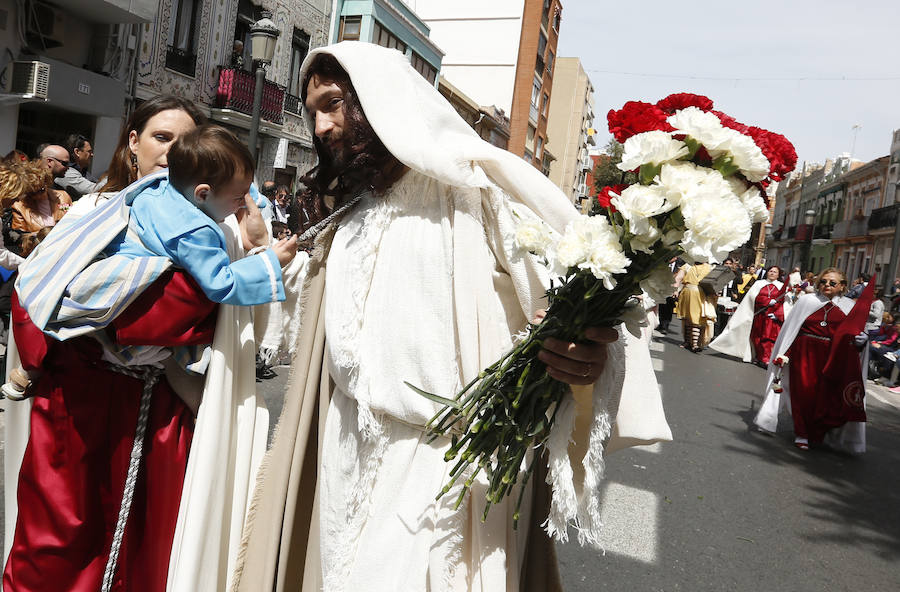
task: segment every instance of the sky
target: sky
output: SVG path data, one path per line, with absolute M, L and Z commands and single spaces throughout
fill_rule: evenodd
M 741 2 L 640 0 L 564 0 L 557 56 L 579 57 L 595 89 L 595 125 L 599 147 L 609 140 L 606 113 L 630 100 L 654 102 L 676 91 L 708 95 L 718 109 L 743 122 L 783 134 L 794 144 L 800 161 L 819 162 L 852 151 L 852 158 L 867 161 L 889 154 L 893 129 L 900 128 L 900 0 L 864 0 L 839 2 L 831 0 L 745 0 Z

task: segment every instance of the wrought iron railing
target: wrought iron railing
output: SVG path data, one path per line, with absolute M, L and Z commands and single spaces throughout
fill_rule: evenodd
M 216 103 L 217 107 L 232 109 L 252 116 L 255 83 L 255 75 L 248 71 L 230 67 L 220 67 Z M 285 103 L 285 87 L 266 80 L 264 84 L 260 114 L 262 119 L 278 124 L 283 124 L 283 114 Z
M 896 226 L 898 215 L 898 208 L 900 208 L 900 204 L 894 204 L 889 206 L 873 210 L 869 218 L 868 225 L 868 230 L 874 230 Z
M 289 93 L 285 93 L 284 106 L 284 111 L 297 115 L 301 115 L 301 105 L 300 98 L 296 96 Z

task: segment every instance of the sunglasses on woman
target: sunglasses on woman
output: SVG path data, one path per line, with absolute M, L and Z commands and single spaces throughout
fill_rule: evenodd
M 835 287 L 844 282 L 839 282 L 832 280 L 827 280 L 823 279 L 819 281 L 819 285 L 828 285 L 832 287 Z

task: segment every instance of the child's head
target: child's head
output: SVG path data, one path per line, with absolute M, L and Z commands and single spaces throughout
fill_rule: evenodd
M 216 222 L 220 222 L 243 206 L 254 172 L 254 164 L 248 148 L 229 131 L 217 125 L 202 125 L 176 139 L 169 151 L 168 156 L 170 182 L 180 193 Z
M 291 234 L 289 227 L 285 223 L 278 221 L 272 221 L 272 233 L 275 239 L 278 240 L 285 238 L 288 238 Z
M 36 232 L 23 234 L 20 245 L 20 249 L 22 257 L 28 257 L 30 254 L 45 237 L 49 234 L 53 227 L 45 227 Z

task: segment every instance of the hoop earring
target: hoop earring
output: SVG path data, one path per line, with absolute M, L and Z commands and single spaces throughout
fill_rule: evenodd
M 136 155 L 132 152 L 130 152 L 130 159 L 131 167 L 135 169 L 137 169 L 138 164 L 137 163 L 137 159 Z

